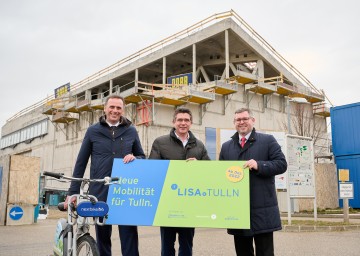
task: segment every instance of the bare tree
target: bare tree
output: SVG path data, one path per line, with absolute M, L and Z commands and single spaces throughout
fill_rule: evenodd
M 318 118 L 314 116 L 311 105 L 305 104 L 293 104 L 291 107 L 291 111 L 290 120 L 292 133 L 299 136 L 309 137 L 313 139 L 317 154 L 315 155 L 321 154 L 326 152 L 323 151 L 327 151 L 327 145 L 322 141 L 326 135 L 326 119 Z M 283 126 L 285 130 L 289 131 L 288 122 L 284 122 Z
M 292 118 L 292 124 L 294 128 L 297 135 L 307 137 L 311 137 L 313 140 L 315 145 L 317 143 L 316 142 L 319 138 L 321 131 L 321 123 L 317 121 L 312 112 L 306 110 L 304 104 L 295 104 L 294 108 L 294 115 Z

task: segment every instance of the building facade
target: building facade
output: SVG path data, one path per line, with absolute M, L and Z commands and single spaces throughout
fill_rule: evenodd
M 315 155 L 320 157 L 329 154 L 326 118 L 330 112 L 325 106 L 324 93 L 318 90 L 298 71 L 291 65 L 245 22 L 235 12 L 231 11 L 212 16 L 161 41 L 131 55 L 75 84 L 67 84 L 58 88 L 55 95 L 31 106 L 11 117 L 2 128 L 0 148 L 0 166 L 8 155 L 35 156 L 41 158 L 41 171 L 61 172 L 71 176 L 82 140 L 88 127 L 96 122 L 103 113 L 104 101 L 109 94 L 118 94 L 124 97 L 126 102 L 126 117 L 132 121 L 136 127 L 146 156 L 150 153 L 152 142 L 156 137 L 169 133 L 172 126 L 172 114 L 175 108 L 182 106 L 190 108 L 193 113 L 193 133 L 206 143 L 206 128 L 233 129 L 233 118 L 235 110 L 242 107 L 249 107 L 253 112 L 256 119 L 255 129 L 266 131 L 275 131 L 313 137 L 315 142 Z M 41 193 L 66 190 L 69 185 L 49 180 L 41 179 Z M 212 159 L 217 159 L 218 149 L 212 152 Z

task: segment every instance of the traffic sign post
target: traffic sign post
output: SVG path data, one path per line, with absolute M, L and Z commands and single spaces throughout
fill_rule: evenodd
M 345 182 L 349 181 L 349 169 L 339 169 L 339 181 L 341 182 Z
M 340 180 L 339 187 L 339 197 L 343 199 L 343 209 L 344 221 L 345 223 L 349 223 L 349 199 L 353 198 L 354 193 L 353 192 L 353 184 L 352 182 L 348 182 L 349 180 L 349 169 L 339 169 L 339 182 Z
M 341 182 L 343 183 L 339 183 L 339 197 L 343 199 L 352 199 L 354 196 L 353 187 L 353 183 L 351 182 Z

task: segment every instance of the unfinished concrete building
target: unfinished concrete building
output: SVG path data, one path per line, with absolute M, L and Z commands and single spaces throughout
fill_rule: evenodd
M 325 97 L 323 92 L 318 90 L 295 68 L 278 53 L 239 16 L 233 11 L 214 15 L 127 57 L 92 75 L 75 84 L 69 84 L 59 87 L 56 94 L 23 110 L 10 118 L 2 128 L 0 161 L 11 155 L 35 156 L 41 158 L 41 171 L 61 172 L 71 175 L 78 151 L 87 128 L 98 120 L 103 113 L 104 101 L 109 94 L 119 94 L 126 99 L 126 117 L 132 121 L 138 131 L 145 153 L 149 154 L 153 140 L 157 137 L 169 133 L 172 126 L 172 114 L 175 108 L 185 106 L 192 110 L 194 116 L 192 132 L 207 144 L 212 159 L 217 159 L 218 147 L 210 148 L 206 134 L 206 129 L 233 129 L 233 115 L 235 110 L 242 107 L 249 107 L 254 113 L 256 120 L 255 128 L 262 131 L 275 131 L 316 137 L 315 146 L 315 155 L 319 157 L 328 155 L 327 127 L 326 119 L 329 115 L 329 109 L 325 107 Z M 65 190 L 68 185 L 41 179 L 41 191 L 56 191 Z M 298 134 L 299 114 L 308 124 L 308 134 Z M 295 101 L 300 98 L 303 102 Z

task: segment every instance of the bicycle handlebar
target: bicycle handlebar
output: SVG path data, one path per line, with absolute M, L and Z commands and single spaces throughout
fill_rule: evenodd
M 43 175 L 56 178 L 56 179 L 60 179 L 65 175 L 61 173 L 57 173 L 49 172 L 45 171 L 44 173 L 43 171 Z
M 96 182 L 108 184 L 115 182 L 119 180 L 119 177 L 105 177 L 102 179 L 96 179 L 82 178 L 78 178 L 66 176 L 62 173 L 57 173 L 44 171 L 43 174 L 43 175 L 55 178 L 60 180 L 63 179 L 74 181 L 81 181 Z
M 62 202 L 58 204 L 58 210 L 63 211 L 67 211 L 67 208 L 65 208 L 65 202 Z

